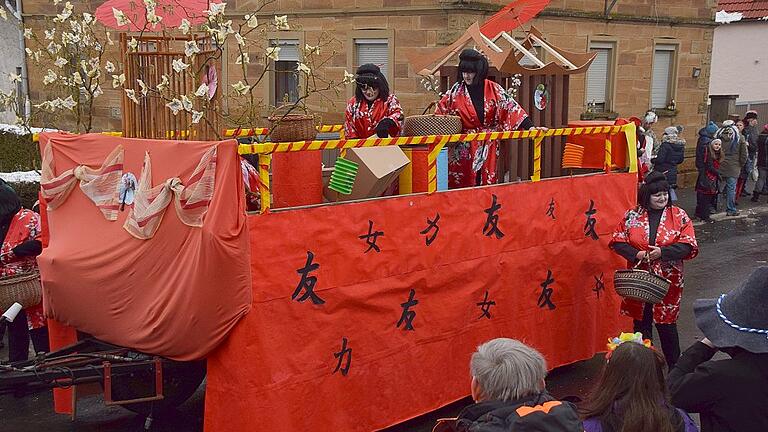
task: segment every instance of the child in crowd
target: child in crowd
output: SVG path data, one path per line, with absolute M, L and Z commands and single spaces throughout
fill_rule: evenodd
M 702 221 L 711 222 L 710 210 L 716 202 L 719 189 L 720 176 L 719 171 L 721 162 L 724 156 L 722 150 L 722 141 L 719 139 L 713 139 L 704 150 L 702 156 L 702 169 L 699 173 L 696 184 L 697 200 L 696 216 Z
M 652 347 L 649 340 L 643 340 L 640 333 L 623 333 L 610 344 L 606 364 L 590 398 L 580 410 L 584 421 L 585 432 L 698 432 L 696 425 L 684 411 L 675 408 L 671 405 L 665 378 L 665 358 Z

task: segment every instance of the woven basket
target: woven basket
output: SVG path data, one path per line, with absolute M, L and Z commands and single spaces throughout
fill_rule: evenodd
M 282 142 L 305 141 L 314 140 L 317 134 L 317 130 L 314 123 L 314 116 L 310 115 L 296 114 L 290 114 L 283 116 L 279 115 L 267 117 L 273 126 L 269 129 L 269 136 L 272 142 Z
M 417 115 L 409 116 L 405 118 L 401 136 L 447 135 L 457 134 L 461 133 L 462 129 L 461 118 L 457 116 L 447 115 L 425 114 L 436 104 L 433 102 L 427 106 L 422 115 Z
M 443 135 L 461 134 L 462 126 L 460 117 L 447 115 L 436 115 L 419 115 L 409 116 L 405 118 L 403 129 L 401 136 Z
M 42 300 L 40 277 L 39 272 L 35 272 L 22 274 L 0 279 L 0 311 L 5 312 L 14 302 L 18 302 L 25 308 L 39 304 Z
M 649 303 L 656 304 L 661 303 L 668 291 L 671 283 L 668 279 L 654 273 L 644 270 L 633 268 L 634 269 L 617 270 L 614 275 L 614 288 L 619 295 L 626 298 Z

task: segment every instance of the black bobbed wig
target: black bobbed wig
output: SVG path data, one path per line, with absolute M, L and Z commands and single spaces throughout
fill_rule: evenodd
M 13 188 L 0 178 L 0 221 L 5 221 L 20 211 L 21 205 L 19 197 Z
M 670 186 L 664 174 L 660 172 L 654 171 L 646 176 L 644 181 L 639 190 L 638 199 L 639 203 L 644 209 L 648 210 L 650 205 L 650 199 L 653 194 L 663 191 L 670 192 Z M 668 201 L 668 207 L 671 203 L 671 200 Z
M 476 75 L 473 81 L 472 85 L 482 84 L 487 77 L 489 67 L 488 60 L 481 53 L 473 49 L 465 49 L 460 53 L 458 70 L 457 75 L 457 82 L 463 82 L 462 72 L 474 72 Z
M 377 65 L 368 63 L 359 66 L 356 72 L 355 79 L 356 83 L 355 94 L 356 99 L 359 101 L 365 100 L 361 86 L 362 84 L 380 89 L 378 98 L 385 101 L 389 96 L 390 92 L 387 80 Z

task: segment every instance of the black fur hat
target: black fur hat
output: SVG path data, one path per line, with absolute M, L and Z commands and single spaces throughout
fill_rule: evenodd
M 463 81 L 462 72 L 475 72 L 476 75 L 472 84 L 475 85 L 482 83 L 487 78 L 489 66 L 488 61 L 484 55 L 473 49 L 465 49 L 460 53 L 457 79 L 457 83 Z
M 3 180 L 0 178 L 0 221 L 4 221 L 17 213 L 21 208 L 20 200 L 14 189 Z

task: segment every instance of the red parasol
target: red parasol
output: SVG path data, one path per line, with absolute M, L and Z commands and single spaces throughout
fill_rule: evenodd
M 203 23 L 207 20 L 207 11 L 211 3 L 218 4 L 222 0 L 156 0 L 155 14 L 163 19 L 154 27 L 146 21 L 146 7 L 142 0 L 108 0 L 96 9 L 95 14 L 96 19 L 107 27 L 125 31 L 151 31 L 176 28 L 181 25 L 182 19 L 186 19 L 191 25 Z M 123 12 L 131 24 L 118 25 L 113 9 Z
M 551 0 L 516 0 L 504 7 L 481 26 L 481 32 L 487 37 L 491 39 L 495 38 L 501 31 L 509 31 L 520 26 L 533 18 L 549 4 Z

